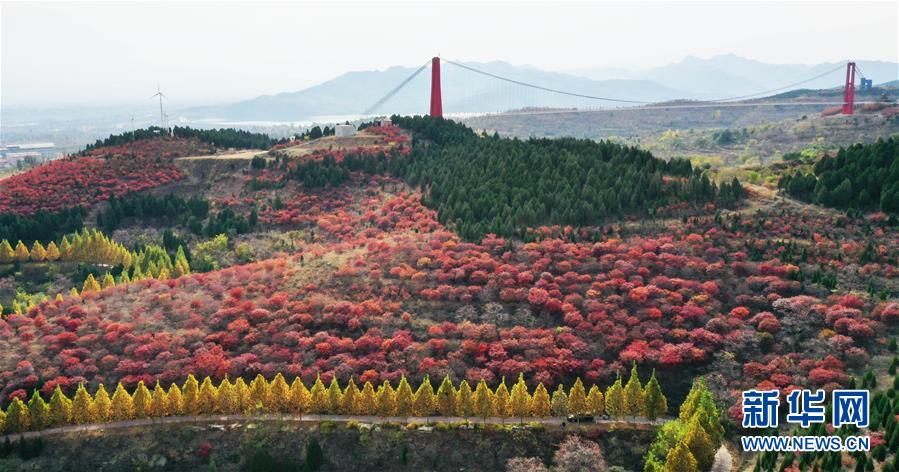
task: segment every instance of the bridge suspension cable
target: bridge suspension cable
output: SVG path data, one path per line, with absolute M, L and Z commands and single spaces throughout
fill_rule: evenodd
M 374 104 L 365 110 L 364 114 L 369 115 L 391 98 L 397 93 L 426 68 L 430 65 L 431 61 L 429 60 L 415 71 L 408 77 Z
M 780 87 L 751 94 L 724 98 L 721 99 L 709 100 L 713 102 L 724 102 L 745 99 L 761 95 L 768 95 L 772 93 L 781 91 L 795 87 L 821 78 L 840 70 L 844 69 L 845 66 L 841 64 L 835 68 L 810 78 L 804 80 Z
M 637 104 L 646 104 L 652 102 L 644 101 L 623 99 L 603 97 L 565 91 L 541 86 L 501 76 L 474 68 L 448 59 L 440 58 L 445 62 L 464 69 L 500 80 L 535 89 L 563 95 L 581 98 L 604 101 Z

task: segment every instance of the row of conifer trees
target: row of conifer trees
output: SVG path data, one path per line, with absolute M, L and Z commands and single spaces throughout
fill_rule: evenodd
M 157 383 L 151 391 L 142 381 L 131 393 L 120 382 L 111 396 L 102 384 L 92 396 L 82 384 L 70 400 L 58 386 L 47 403 L 37 390 L 27 402 L 15 397 L 4 412 L 0 408 L 0 432 L 13 433 L 76 424 L 98 423 L 136 419 L 217 414 L 243 414 L 266 413 L 356 415 L 390 417 L 460 417 L 499 418 L 562 417 L 571 414 L 608 414 L 611 418 L 644 417 L 653 420 L 668 413 L 667 401 L 654 374 L 644 388 L 634 367 L 626 384 L 619 378 L 603 392 L 595 384 L 587 390 L 580 378 L 567 390 L 560 384 L 551 395 L 542 383 L 531 391 L 522 376 L 509 388 L 504 380 L 493 390 L 482 380 L 473 388 L 465 379 L 456 386 L 447 376 L 435 390 L 427 376 L 414 390 L 404 376 L 395 388 L 388 380 L 377 387 L 367 381 L 359 388 L 352 378 L 343 386 L 333 377 L 328 386 L 318 377 L 310 389 L 297 377 L 290 385 L 279 372 L 270 382 L 260 375 L 247 384 L 241 377 L 233 382 L 226 378 L 217 385 L 207 376 L 200 382 L 191 374 L 183 385 L 173 384 L 167 390 Z
M 24 262 L 65 261 L 99 263 L 115 265 L 131 266 L 133 255 L 123 246 L 97 230 L 93 229 L 86 229 L 63 237 L 58 246 L 55 241 L 51 241 L 45 246 L 39 241 L 35 241 L 30 249 L 20 240 L 14 245 L 8 240 L 0 240 L 0 263 Z

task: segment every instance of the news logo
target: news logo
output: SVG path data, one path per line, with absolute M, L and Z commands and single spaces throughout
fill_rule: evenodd
M 791 451 L 795 452 L 818 451 L 869 451 L 871 439 L 867 436 L 745 436 L 741 438 L 744 451 Z M 867 428 L 869 424 L 870 392 L 866 390 L 836 390 L 831 393 L 831 423 L 835 429 L 844 426 L 854 426 L 858 428 Z M 775 390 L 749 390 L 742 393 L 743 427 L 749 429 L 777 428 L 779 424 L 780 391 Z M 786 396 L 787 406 L 786 422 L 807 428 L 812 424 L 826 423 L 826 393 L 822 390 L 797 389 L 792 391 Z
M 767 390 L 763 391 L 753 390 L 743 391 L 743 428 L 764 428 L 777 427 L 779 419 L 778 411 L 780 402 L 778 390 Z
M 817 390 L 814 394 L 809 390 L 794 390 L 786 397 L 789 405 L 789 412 L 786 417 L 787 423 L 798 423 L 804 428 L 808 428 L 811 423 L 825 423 L 825 392 L 822 390 Z

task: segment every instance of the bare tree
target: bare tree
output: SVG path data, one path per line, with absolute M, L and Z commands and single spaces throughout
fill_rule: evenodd
M 514 457 L 516 458 L 509 459 L 506 464 L 506 472 L 548 472 L 547 467 L 543 464 L 541 460 L 535 457 Z
M 556 470 L 560 472 L 599 472 L 607 469 L 603 454 L 598 444 L 575 435 L 569 435 L 561 444 L 554 456 L 554 461 L 556 465 Z
M 714 461 L 711 467 L 711 472 L 731 472 L 733 463 L 733 459 L 729 451 L 723 446 L 721 446 L 716 453 L 714 457 Z

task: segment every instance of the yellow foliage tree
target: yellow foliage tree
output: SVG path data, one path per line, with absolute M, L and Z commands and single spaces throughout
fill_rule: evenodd
M 359 400 L 357 410 L 361 415 L 374 415 L 377 408 L 376 396 L 373 385 L 367 381 L 364 385 Z
M 642 415 L 644 408 L 644 399 L 643 388 L 639 379 L 636 364 L 634 363 L 631 370 L 630 377 L 623 390 L 624 406 L 624 415 L 634 417 Z
M 181 390 L 182 396 L 182 403 L 181 414 L 189 416 L 194 416 L 200 414 L 199 393 L 199 384 L 195 377 L 191 374 L 189 374 Z
M 503 377 L 496 389 L 493 396 L 494 412 L 495 416 L 502 418 L 510 417 L 509 399 L 510 401 L 510 393 L 505 383 L 505 377 Z
M 69 261 L 73 260 L 73 248 L 70 242 L 66 236 L 64 236 L 61 241 L 59 250 L 60 252 L 60 259 L 63 261 Z
M 265 410 L 269 404 L 270 392 L 269 384 L 261 374 L 257 374 L 257 376 L 251 381 L 249 385 L 250 403 L 249 408 L 252 410 L 256 410 L 260 409 Z
M 357 398 L 360 393 L 352 377 L 348 380 L 348 384 L 343 393 L 340 399 L 339 412 L 344 415 L 350 415 L 357 414 L 356 408 L 357 402 Z
M 552 395 L 551 406 L 553 415 L 559 417 L 565 417 L 568 413 L 568 400 L 567 395 L 564 390 L 563 386 L 560 383 Z
M 709 470 L 713 463 L 716 450 L 716 446 L 712 441 L 712 439 L 702 426 L 697 418 L 694 418 L 688 426 L 687 432 L 683 439 L 697 463 L 700 470 Z
M 112 287 L 115 287 L 115 281 L 112 275 L 108 272 L 104 275 L 104 277 L 102 283 L 102 288 L 104 289 Z
M 378 415 L 382 417 L 387 417 L 395 415 L 396 409 L 396 403 L 395 392 L 389 381 L 385 380 L 376 393 L 377 411 Z
M 604 414 L 604 398 L 601 391 L 597 385 L 592 385 L 588 393 L 587 398 L 588 412 L 592 415 L 598 416 Z
M 112 403 L 109 395 L 103 384 L 100 384 L 98 389 L 95 394 L 93 402 L 96 420 L 98 422 L 106 422 L 110 420 L 112 416 Z
M 523 422 L 523 417 L 528 416 L 530 412 L 531 402 L 531 398 L 522 374 L 520 372 L 518 380 L 512 389 L 509 404 L 509 410 L 510 416 L 517 417 Z
M 29 428 L 36 430 L 40 430 L 50 425 L 50 417 L 49 407 L 40 395 L 39 391 L 35 390 L 27 405 L 30 422 Z
M 29 410 L 25 404 L 17 397 L 15 397 L 7 408 L 5 422 L 6 430 L 13 433 L 20 433 L 29 429 L 30 425 L 30 419 Z
M 414 413 L 413 404 L 414 396 L 411 387 L 406 378 L 402 376 L 396 391 L 396 414 L 405 418 L 413 414 Z
M 217 408 L 217 402 L 218 390 L 213 384 L 209 376 L 206 376 L 201 385 L 199 390 L 198 405 L 200 414 L 211 414 L 216 412 Z
M 151 409 L 151 417 L 164 417 L 168 415 L 168 399 L 166 391 L 161 386 L 157 380 L 152 394 Z
M 535 391 L 532 397 L 530 411 L 533 416 L 544 418 L 550 416 L 551 412 L 551 401 L 549 393 L 543 384 L 539 383 L 535 389 Z
M 605 409 L 607 414 L 614 418 L 620 418 L 624 415 L 625 407 L 624 393 L 621 378 L 619 375 L 614 384 L 607 388 L 605 396 Z
M 234 390 L 238 401 L 239 407 L 239 412 L 244 412 L 248 411 L 251 407 L 251 401 L 250 397 L 249 388 L 243 379 L 243 378 L 238 377 L 234 384 Z
M 94 403 L 93 399 L 83 384 L 80 384 L 73 398 L 72 413 L 72 421 L 76 424 L 87 424 L 97 421 Z
M 435 400 L 437 412 L 442 416 L 456 416 L 456 398 L 457 394 L 452 382 L 449 378 L 449 376 L 445 376 L 437 391 Z
M 47 252 L 43 245 L 39 241 L 35 241 L 32 248 L 30 252 L 30 256 L 31 260 L 37 262 L 41 262 L 47 259 Z
M 327 396 L 327 391 L 319 375 L 310 391 L 311 397 L 311 401 L 310 408 L 312 413 L 319 414 L 324 414 L 328 412 L 330 405 Z
M 139 381 L 132 398 L 132 402 L 134 407 L 134 417 L 139 419 L 144 418 L 149 418 L 152 413 L 152 395 L 145 385 L 143 381 Z
M 15 252 L 13 248 L 7 240 L 3 240 L 0 244 L 0 263 L 7 264 L 12 263 L 16 259 Z
M 699 470 L 697 461 L 696 460 L 690 451 L 688 446 L 682 441 L 679 441 L 675 446 L 667 455 L 665 466 L 665 472 L 695 472 Z
M 340 411 L 340 406 L 343 394 L 338 382 L 336 376 L 332 376 L 329 386 L 326 393 L 327 401 L 327 412 L 330 414 L 338 414 Z
M 112 396 L 111 413 L 111 419 L 118 421 L 129 420 L 134 417 L 134 407 L 133 400 L 131 396 L 119 382 Z
M 473 392 L 468 382 L 463 379 L 460 383 L 457 393 L 457 399 L 456 410 L 458 415 L 464 417 L 469 417 L 473 416 Z
M 429 379 L 429 376 L 426 375 L 416 391 L 413 400 L 413 410 L 415 415 L 426 417 L 432 415 L 435 409 L 435 396 L 434 391 Z
M 577 378 L 574 384 L 571 388 L 568 397 L 568 413 L 571 414 L 579 415 L 587 413 L 587 395 L 583 384 L 580 378 Z
M 99 284 L 93 276 L 93 274 L 89 274 L 84 283 L 81 291 L 82 293 L 95 292 L 101 290 L 101 286 Z
M 184 411 L 183 395 L 181 389 L 177 384 L 173 383 L 170 387 L 167 394 L 167 403 L 166 410 L 168 414 L 173 416 L 182 415 Z
M 311 394 L 300 378 L 295 378 L 290 387 L 289 398 L 289 404 L 288 411 L 295 414 L 300 414 L 310 412 Z
M 484 419 L 492 416 L 494 412 L 492 393 L 483 380 L 480 380 L 475 390 L 473 397 L 473 414 Z
M 290 388 L 282 374 L 278 373 L 271 382 L 269 390 L 267 408 L 269 411 L 282 413 L 288 411 L 288 406 L 290 398 Z
M 217 394 L 215 411 L 219 413 L 230 415 L 240 413 L 240 408 L 239 401 L 233 385 L 226 376 L 219 385 Z
M 68 424 L 70 422 L 72 413 L 72 401 L 64 394 L 59 386 L 57 386 L 49 402 L 49 426 L 60 426 Z
M 60 249 L 59 251 L 58 247 L 55 242 L 51 241 L 48 245 L 46 249 L 46 260 L 51 261 L 57 261 L 61 256 Z
M 643 393 L 643 398 L 644 416 L 651 420 L 655 420 L 660 416 L 667 414 L 668 407 L 667 400 L 661 389 L 655 374 L 654 369 L 650 379 L 644 388 Z
M 29 260 L 30 256 L 29 250 L 21 240 L 19 240 L 15 248 L 14 255 L 14 259 L 20 262 L 25 262 Z

